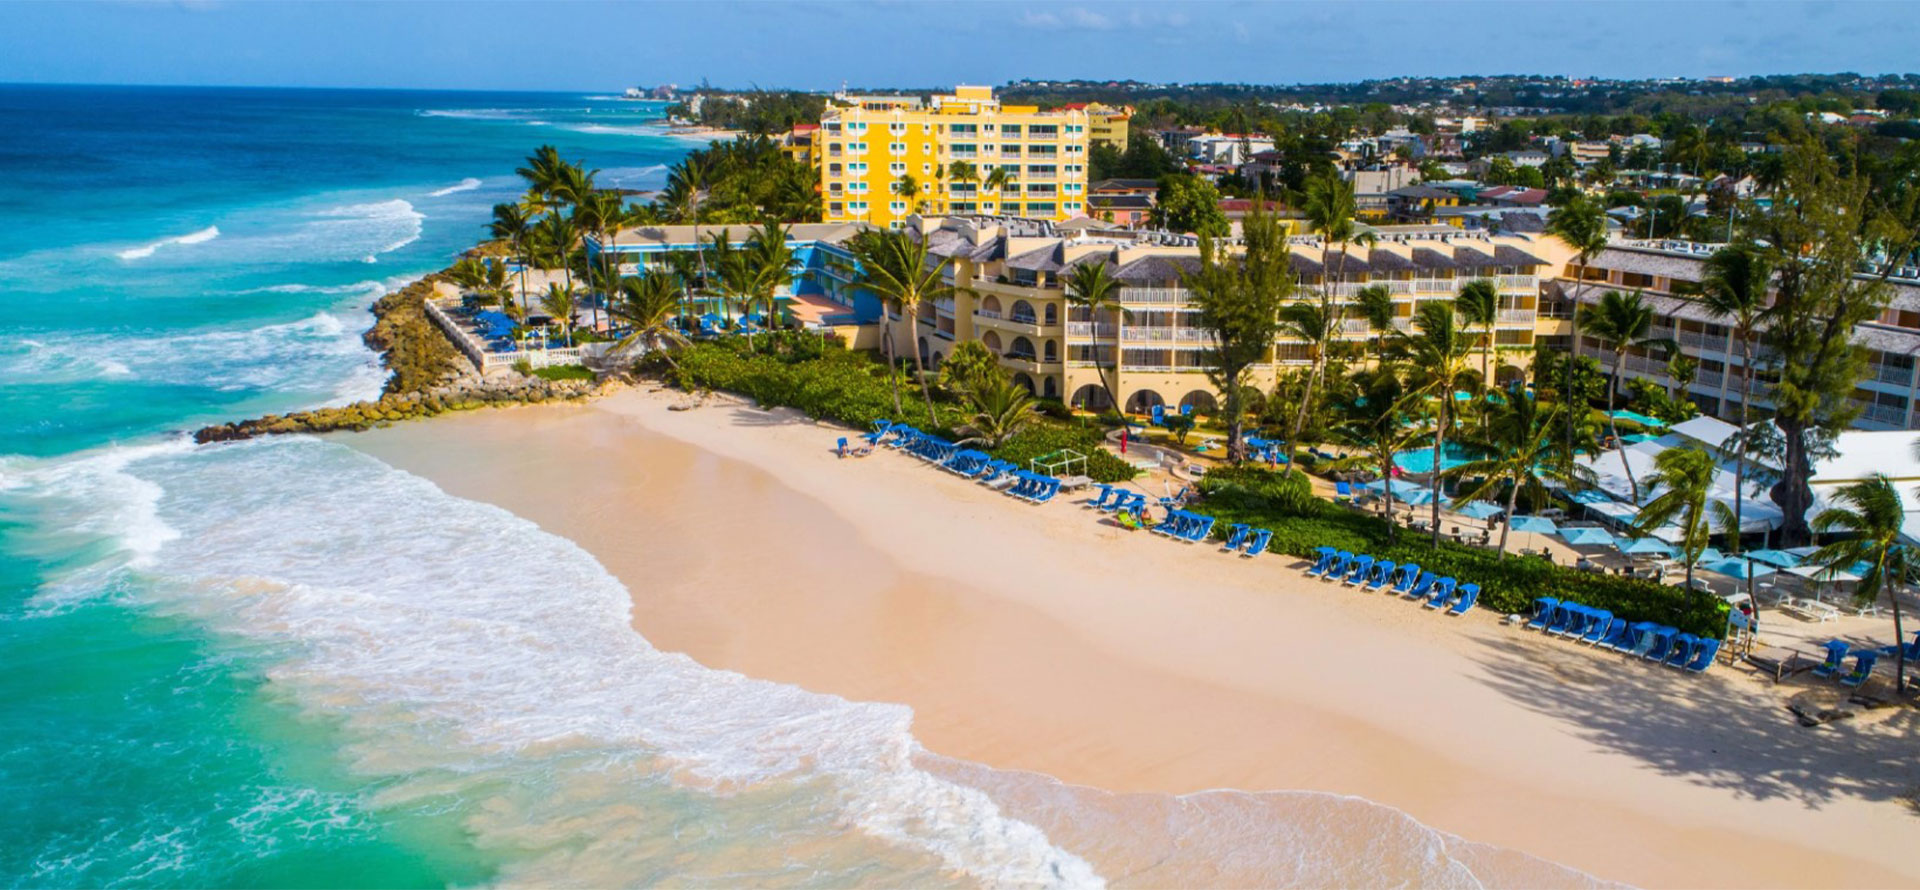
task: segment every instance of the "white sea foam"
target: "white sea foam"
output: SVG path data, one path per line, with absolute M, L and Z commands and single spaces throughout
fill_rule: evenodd
M 341 243 L 353 243 L 368 239 L 376 246 L 361 258 L 362 262 L 375 263 L 379 255 L 397 250 L 419 240 L 426 216 L 405 199 L 393 199 L 387 201 L 350 205 L 328 209 L 316 214 L 323 219 L 321 225 L 323 232 L 350 232 L 353 240 L 341 239 Z
M 428 193 L 428 197 L 442 197 L 461 192 L 475 190 L 483 184 L 481 179 L 469 177 L 464 179 L 458 184 L 433 191 Z
M 17 381 L 68 383 L 91 380 L 129 380 L 153 384 L 200 386 L 226 391 L 254 389 L 297 390 L 323 386 L 335 394 L 369 392 L 367 368 L 376 368 L 374 357 L 358 336 L 367 326 L 364 304 L 357 299 L 353 304 L 315 313 L 298 320 L 249 328 L 222 328 L 159 333 L 91 332 L 40 333 L 35 339 L 0 344 L 0 374 Z M 376 289 L 364 288 L 354 292 L 372 294 Z M 357 316 L 351 325 L 341 315 Z
M 154 255 L 160 248 L 172 245 L 190 245 L 204 243 L 219 237 L 221 233 L 217 226 L 209 226 L 203 229 L 185 235 L 164 239 L 143 246 L 117 251 L 116 256 L 123 260 L 143 259 Z
M 117 458 L 113 470 L 91 469 L 92 478 L 127 477 L 163 491 L 157 518 L 172 531 L 156 552 L 137 522 L 126 523 L 128 547 L 142 550 L 142 601 L 282 653 L 267 673 L 276 687 L 314 712 L 344 719 L 356 770 L 387 780 L 376 806 L 455 806 L 484 846 L 529 851 L 504 877 L 525 883 L 647 883 L 756 873 L 773 882 L 936 884 L 958 873 L 991 885 L 1096 886 L 1101 880 L 1084 861 L 1055 847 L 1032 825 L 1004 817 L 986 794 L 919 770 L 908 708 L 853 702 L 703 667 L 683 656 L 657 652 L 631 630 L 628 593 L 589 554 L 502 510 L 449 497 L 430 484 L 331 442 L 297 438 Z M 60 492 L 114 524 L 113 500 L 151 501 L 152 489 L 121 494 L 73 489 Z M 690 844 L 675 825 L 688 806 L 709 814 L 693 822 L 708 839 Z M 734 871 L 763 857 L 782 873 Z

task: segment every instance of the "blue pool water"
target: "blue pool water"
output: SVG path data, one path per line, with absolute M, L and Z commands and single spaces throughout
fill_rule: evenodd
M 1434 469 L 1433 451 L 1431 447 L 1424 447 L 1395 453 L 1395 463 L 1405 472 L 1421 475 L 1432 473 Z M 1440 466 L 1443 471 L 1478 459 L 1482 456 L 1470 448 L 1450 442 L 1443 445 Z

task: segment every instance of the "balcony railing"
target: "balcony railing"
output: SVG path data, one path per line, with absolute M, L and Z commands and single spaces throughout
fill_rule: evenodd
M 1189 291 L 1183 288 L 1139 287 L 1122 287 L 1119 291 L 1119 300 L 1124 304 L 1166 304 L 1183 305 L 1188 301 Z
M 1500 309 L 1497 314 L 1497 322 L 1501 324 L 1532 324 L 1536 316 L 1536 310 L 1530 309 Z
M 1039 320 L 1036 316 L 1029 314 L 1013 314 L 1007 319 L 1013 323 L 1037 326 L 1040 324 Z
M 1702 333 L 1682 330 L 1676 339 L 1683 346 L 1724 353 L 1726 345 L 1726 337 L 1722 335 L 1710 335 Z
M 1713 389 L 1720 389 L 1724 384 L 1725 376 L 1722 372 L 1707 370 L 1696 370 L 1693 384 Z
M 1871 421 L 1898 427 L 1904 427 L 1906 423 L 1906 409 L 1887 405 L 1861 403 L 1856 400 L 1854 404 L 1862 408 L 1861 416 Z
M 1530 275 L 1502 275 L 1497 277 L 1498 287 L 1503 290 L 1518 289 L 1532 290 L 1537 289 L 1539 282 L 1538 276 Z
M 1878 364 L 1874 366 L 1874 379 L 1881 383 L 1904 387 L 1911 387 L 1913 379 L 1913 369 L 1893 367 Z

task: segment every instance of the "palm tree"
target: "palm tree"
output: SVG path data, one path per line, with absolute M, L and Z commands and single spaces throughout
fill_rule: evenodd
M 1097 321 L 1103 311 L 1111 310 L 1114 321 L 1114 356 L 1111 381 L 1107 375 L 1107 369 L 1099 366 L 1096 353 L 1096 368 L 1111 405 L 1116 411 L 1120 406 L 1117 396 L 1119 384 L 1121 341 L 1121 328 L 1127 314 L 1118 298 L 1121 282 L 1110 274 L 1108 264 L 1104 261 L 1081 263 L 1072 267 L 1066 278 L 1065 298 L 1068 303 L 1087 309 L 1089 321 Z
M 1710 538 L 1709 501 L 1716 465 L 1712 456 L 1703 450 L 1691 448 L 1668 448 L 1655 457 L 1656 473 L 1647 480 L 1650 489 L 1663 491 L 1640 509 L 1633 523 L 1642 534 L 1677 520 L 1680 528 L 1681 544 L 1685 561 L 1687 588 L 1692 589 L 1695 567 Z
M 1545 502 L 1547 482 L 1555 482 L 1571 490 L 1586 479 L 1569 478 L 1565 468 L 1554 460 L 1553 428 L 1559 408 L 1543 408 L 1518 383 L 1509 389 L 1504 403 L 1490 409 L 1481 435 L 1467 439 L 1467 445 L 1491 456 L 1443 470 L 1440 475 L 1452 478 L 1483 478 L 1482 483 L 1457 498 L 1461 501 L 1487 500 L 1505 487 L 1507 494 L 1505 513 L 1508 521 L 1502 526 L 1497 559 L 1503 559 L 1508 547 L 1511 524 L 1522 492 L 1533 505 Z M 1571 472 L 1590 478 L 1592 472 L 1575 463 Z
M 918 309 L 926 303 L 955 295 L 956 289 L 943 281 L 943 275 L 951 259 L 930 255 L 927 239 L 911 237 L 904 232 L 891 230 L 871 230 L 858 235 L 850 244 L 860 264 L 860 283 L 881 300 L 897 303 L 910 324 L 910 332 L 918 339 Z M 913 351 L 929 421 L 934 420 L 934 414 L 922 351 L 916 346 Z M 883 327 L 889 317 L 883 310 Z M 884 336 L 891 343 L 890 329 Z
M 1856 602 L 1874 602 L 1884 588 L 1891 599 L 1896 643 L 1896 689 L 1905 692 L 1905 637 L 1898 592 L 1912 576 L 1915 567 L 1908 548 L 1900 541 L 1905 514 L 1901 500 L 1891 480 L 1879 473 L 1865 481 L 1844 486 L 1834 492 L 1833 501 L 1839 505 L 1823 511 L 1815 517 L 1811 525 L 1817 533 L 1847 533 L 1851 536 L 1824 546 L 1811 555 L 1808 561 L 1842 572 L 1863 561 L 1867 566 L 1855 588 Z
M 496 203 L 492 209 L 493 217 L 488 229 L 492 237 L 508 241 L 514 255 L 520 262 L 519 280 L 522 308 L 524 309 L 526 299 L 525 268 L 532 263 L 528 257 L 528 240 L 532 230 L 532 217 L 520 203 Z
M 600 256 L 613 258 L 617 277 L 618 254 L 615 249 L 618 229 L 626 222 L 629 212 L 623 198 L 618 192 L 603 190 L 589 193 L 576 207 L 575 218 L 586 231 L 599 237 L 601 243 Z M 610 303 L 613 298 L 613 289 L 601 289 L 602 302 Z M 595 323 L 599 321 L 597 304 L 595 310 Z
M 980 181 L 978 169 L 973 163 L 963 160 L 956 160 L 947 167 L 946 172 L 949 179 L 952 183 L 961 185 L 976 184 Z
M 709 234 L 710 247 L 704 252 L 711 255 L 710 266 L 720 299 L 729 316 L 728 321 L 732 321 L 732 315 L 736 308 L 741 309 L 741 315 L 751 314 L 751 303 L 757 294 L 755 281 L 758 273 L 749 254 L 743 247 L 734 245 L 730 236 L 730 229 L 723 229 L 718 232 Z
M 1549 213 L 1546 230 L 1575 251 L 1572 263 L 1576 271 L 1576 281 L 1567 296 L 1576 306 L 1572 321 L 1570 358 L 1578 355 L 1580 347 L 1580 314 L 1577 310 L 1580 290 L 1584 287 L 1589 264 L 1608 244 L 1607 220 L 1603 208 L 1582 193 L 1578 193 Z M 1574 460 L 1576 415 L 1581 414 L 1569 403 L 1564 415 L 1566 433 L 1564 463 L 1570 465 Z M 1562 399 L 1571 402 L 1574 363 L 1570 359 L 1565 365 L 1562 393 Z
M 1646 304 L 1639 293 L 1623 294 L 1618 291 L 1608 291 L 1594 307 L 1581 307 L 1576 314 L 1588 316 L 1587 323 L 1593 335 L 1609 348 L 1613 355 L 1613 367 L 1610 376 L 1608 394 L 1608 429 L 1617 446 L 1620 440 L 1614 414 L 1620 376 L 1628 350 L 1637 347 L 1668 352 L 1676 345 L 1669 339 L 1648 337 L 1656 316 L 1654 310 Z M 1622 464 L 1628 478 L 1633 502 L 1639 504 L 1639 487 L 1623 450 Z
M 1488 278 L 1474 279 L 1462 286 L 1454 301 L 1455 307 L 1465 324 L 1481 326 L 1483 334 L 1481 345 L 1482 359 L 1482 380 L 1493 381 L 1490 360 L 1494 337 L 1493 327 L 1497 320 L 1499 296 L 1496 284 Z
M 1375 355 L 1376 365 L 1383 362 L 1387 333 L 1393 329 L 1395 310 L 1393 297 L 1389 288 L 1382 284 L 1374 284 L 1361 289 L 1356 295 L 1356 302 L 1361 316 L 1367 321 L 1370 332 L 1375 335 Z
M 567 345 L 572 346 L 573 315 L 576 307 L 575 293 L 570 286 L 564 288 L 558 283 L 550 283 L 548 291 L 541 299 L 541 307 L 561 324 Z
M 1446 435 L 1454 409 L 1454 392 L 1463 389 L 1471 391 L 1478 387 L 1479 379 L 1469 364 L 1473 344 L 1458 325 L 1451 303 L 1429 302 L 1420 306 L 1414 318 L 1415 334 L 1400 333 L 1398 344 L 1409 367 L 1410 388 L 1406 399 L 1427 399 L 1436 401 L 1436 420 L 1432 435 L 1432 450 L 1436 496 L 1432 506 L 1432 543 L 1437 548 L 1440 535 L 1440 475 Z
M 1741 360 L 1741 403 L 1738 422 L 1739 428 L 1731 442 L 1735 450 L 1735 494 L 1733 508 L 1733 520 L 1736 530 L 1742 522 L 1749 447 L 1747 441 L 1754 375 L 1753 348 L 1754 337 L 1767 303 L 1767 292 L 1772 274 L 1771 261 L 1768 253 L 1751 244 L 1736 244 L 1720 250 L 1706 260 L 1702 284 L 1701 304 L 1715 317 L 1731 319 L 1734 337 L 1738 340 Z M 1729 538 L 1737 544 L 1737 533 Z
M 1312 404 L 1315 388 L 1324 369 L 1328 351 L 1338 332 L 1338 311 L 1326 295 L 1322 294 L 1319 302 L 1307 301 L 1292 302 L 1282 307 L 1279 314 L 1280 331 L 1289 338 L 1305 341 L 1310 365 L 1299 404 L 1289 431 L 1289 448 L 1293 447 L 1305 422 L 1309 408 Z
M 672 274 L 662 270 L 652 270 L 640 276 L 621 279 L 619 290 L 620 298 L 609 305 L 610 314 L 629 329 L 629 333 L 615 344 L 611 351 L 615 354 L 624 353 L 638 347 L 644 347 L 648 353 L 657 351 L 672 364 L 671 348 L 686 344 L 686 338 L 674 324 L 674 317 L 679 308 L 679 287 Z
M 766 222 L 750 235 L 745 245 L 748 265 L 751 270 L 752 289 L 749 306 L 755 299 L 766 304 L 765 325 L 770 331 L 775 326 L 778 312 L 776 291 L 783 284 L 791 285 L 795 253 L 788 243 L 789 231 L 778 222 Z
M 967 397 L 973 412 L 959 430 L 965 437 L 959 444 L 978 444 L 990 449 L 998 447 L 1017 434 L 1037 422 L 1038 410 L 1030 393 L 1022 386 L 1015 384 L 1004 372 L 990 375 L 987 383 L 968 389 Z
M 555 187 L 561 180 L 561 170 L 567 164 L 559 155 L 557 148 L 551 145 L 541 145 L 526 160 L 526 164 L 515 171 L 528 185 L 528 194 L 543 210 Z
M 998 198 L 1003 190 L 1014 181 L 1012 173 L 1008 167 L 1004 165 L 992 167 L 985 177 L 982 183 L 982 187 L 992 193 Z
M 1332 441 L 1360 453 L 1333 462 L 1329 467 L 1336 471 L 1363 466 L 1390 481 L 1393 477 L 1397 454 L 1410 448 L 1429 432 L 1405 411 L 1403 383 L 1394 369 L 1383 366 L 1361 371 L 1351 381 L 1352 397 L 1340 400 L 1335 411 L 1335 421 L 1329 432 Z M 1395 496 L 1392 485 L 1387 484 L 1382 515 L 1391 518 Z M 1389 537 L 1395 534 L 1397 525 L 1389 524 Z
M 893 194 L 914 203 L 909 203 L 909 210 L 917 212 L 919 184 L 911 174 L 903 174 L 891 184 L 890 190 Z
M 551 213 L 541 219 L 534 228 L 533 235 L 539 253 L 545 254 L 541 259 L 544 264 L 536 263 L 537 267 L 545 270 L 564 269 L 567 290 L 572 290 L 572 256 L 575 245 L 579 238 L 579 230 L 573 220 L 556 213 Z

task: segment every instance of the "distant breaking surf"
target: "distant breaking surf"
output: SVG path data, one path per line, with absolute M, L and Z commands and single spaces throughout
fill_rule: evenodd
M 127 249 L 117 252 L 117 257 L 123 260 L 135 260 L 150 257 L 161 247 L 169 245 L 188 245 L 202 243 L 216 239 L 221 233 L 217 226 L 210 226 L 204 229 L 185 235 L 161 240 L 144 246 Z
M 469 177 L 464 179 L 458 184 L 430 192 L 428 197 L 441 197 L 461 192 L 477 189 L 482 185 L 482 180 L 475 178 Z

